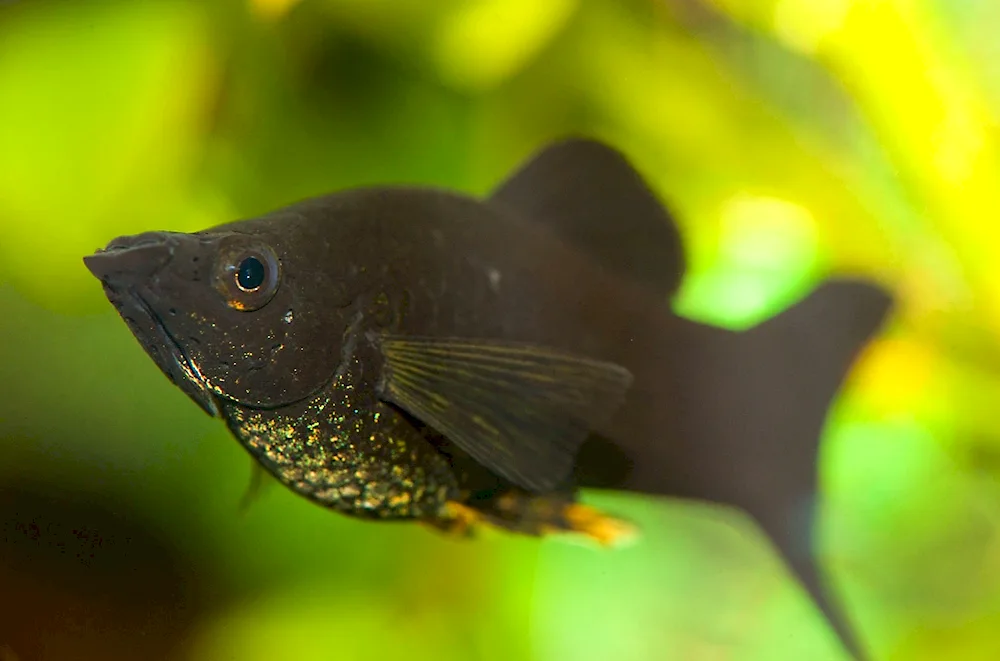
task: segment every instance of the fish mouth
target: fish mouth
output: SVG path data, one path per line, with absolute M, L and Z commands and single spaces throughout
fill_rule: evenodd
M 166 348 L 168 356 L 164 356 L 162 351 L 158 352 L 160 358 L 153 356 L 154 361 L 173 383 L 179 387 L 186 393 L 204 410 L 212 417 L 218 417 L 220 412 L 216 396 L 201 373 L 197 365 L 187 354 L 163 321 L 159 314 L 152 308 L 141 294 L 134 290 L 130 293 L 138 309 L 143 311 L 151 322 L 159 341 L 158 346 Z
M 220 412 L 216 396 L 194 362 L 171 332 L 161 316 L 149 302 L 150 295 L 142 292 L 144 285 L 153 280 L 173 256 L 173 247 L 169 239 L 164 240 L 164 234 L 150 234 L 133 237 L 123 237 L 115 240 L 107 248 L 85 258 L 86 267 L 101 281 L 105 294 L 147 354 L 167 377 L 211 416 L 216 417 Z
M 210 416 L 217 417 L 220 412 L 216 396 L 211 390 L 198 368 L 171 333 L 159 315 L 136 288 L 128 288 L 122 291 L 105 282 L 104 286 L 108 298 L 115 307 L 133 335 L 153 361 L 172 383 L 182 390 Z

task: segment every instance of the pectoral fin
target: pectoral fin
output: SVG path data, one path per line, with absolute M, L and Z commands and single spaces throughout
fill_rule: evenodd
M 607 421 L 621 405 L 633 378 L 624 367 L 541 347 L 488 340 L 422 338 L 387 336 L 380 341 L 385 361 L 381 396 L 437 430 L 482 465 L 524 489 L 539 492 L 558 488 L 570 475 L 577 451 L 591 430 Z

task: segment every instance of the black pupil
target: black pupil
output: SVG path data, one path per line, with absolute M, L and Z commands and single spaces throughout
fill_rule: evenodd
M 262 262 L 258 258 L 250 256 L 241 261 L 238 267 L 237 278 L 237 282 L 240 288 L 247 291 L 252 291 L 257 289 L 263 284 L 265 277 L 265 268 Z

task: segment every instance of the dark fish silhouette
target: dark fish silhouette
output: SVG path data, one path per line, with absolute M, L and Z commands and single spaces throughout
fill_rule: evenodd
M 146 351 L 168 377 L 210 414 L 219 417 L 264 469 L 294 491 L 322 505 L 351 515 L 375 519 L 416 519 L 450 531 L 479 520 L 531 535 L 566 529 L 611 542 L 628 529 L 625 524 L 575 502 L 578 488 L 593 487 L 703 500 L 743 508 L 765 529 L 850 647 L 854 641 L 826 598 L 809 544 L 808 513 L 816 496 L 817 448 L 827 409 L 857 353 L 877 330 L 890 307 L 890 297 L 869 283 L 829 281 L 792 308 L 746 332 L 732 332 L 680 318 L 667 304 L 683 277 L 683 248 L 671 218 L 620 153 L 595 142 L 573 139 L 545 149 L 484 202 L 446 191 L 411 188 L 370 188 L 341 192 L 193 234 L 154 232 L 116 239 L 85 261 Z

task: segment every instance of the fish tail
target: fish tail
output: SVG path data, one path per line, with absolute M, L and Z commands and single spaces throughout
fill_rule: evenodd
M 819 444 L 830 405 L 859 353 L 880 327 L 891 305 L 890 296 L 875 286 L 858 281 L 836 280 L 827 282 L 787 311 L 749 330 L 732 332 L 676 318 L 656 351 L 643 351 L 642 342 L 630 367 L 636 373 L 635 398 L 614 424 L 612 448 L 625 454 L 625 466 L 616 476 L 614 457 L 599 446 L 584 447 L 581 463 L 606 467 L 583 478 L 584 484 L 707 501 L 737 507 L 748 513 L 767 534 L 850 650 L 860 660 L 860 648 L 824 585 L 811 544 L 812 518 L 816 503 Z
M 627 367 L 635 378 L 626 401 L 612 423 L 585 441 L 576 459 L 574 480 L 581 487 L 614 489 L 700 500 L 740 508 L 750 515 L 768 535 L 856 658 L 863 658 L 852 633 L 826 592 L 811 546 L 811 519 L 816 500 L 819 444 L 830 405 L 859 353 L 883 323 L 892 301 L 880 288 L 860 281 L 831 280 L 786 311 L 745 332 L 734 332 L 685 320 L 646 298 L 620 304 L 629 316 L 605 320 L 614 360 Z M 663 301 L 675 293 L 685 273 L 685 253 L 675 219 L 624 156 L 615 149 L 592 140 L 568 139 L 545 148 L 497 189 L 488 204 L 542 224 L 608 271 L 639 285 Z

